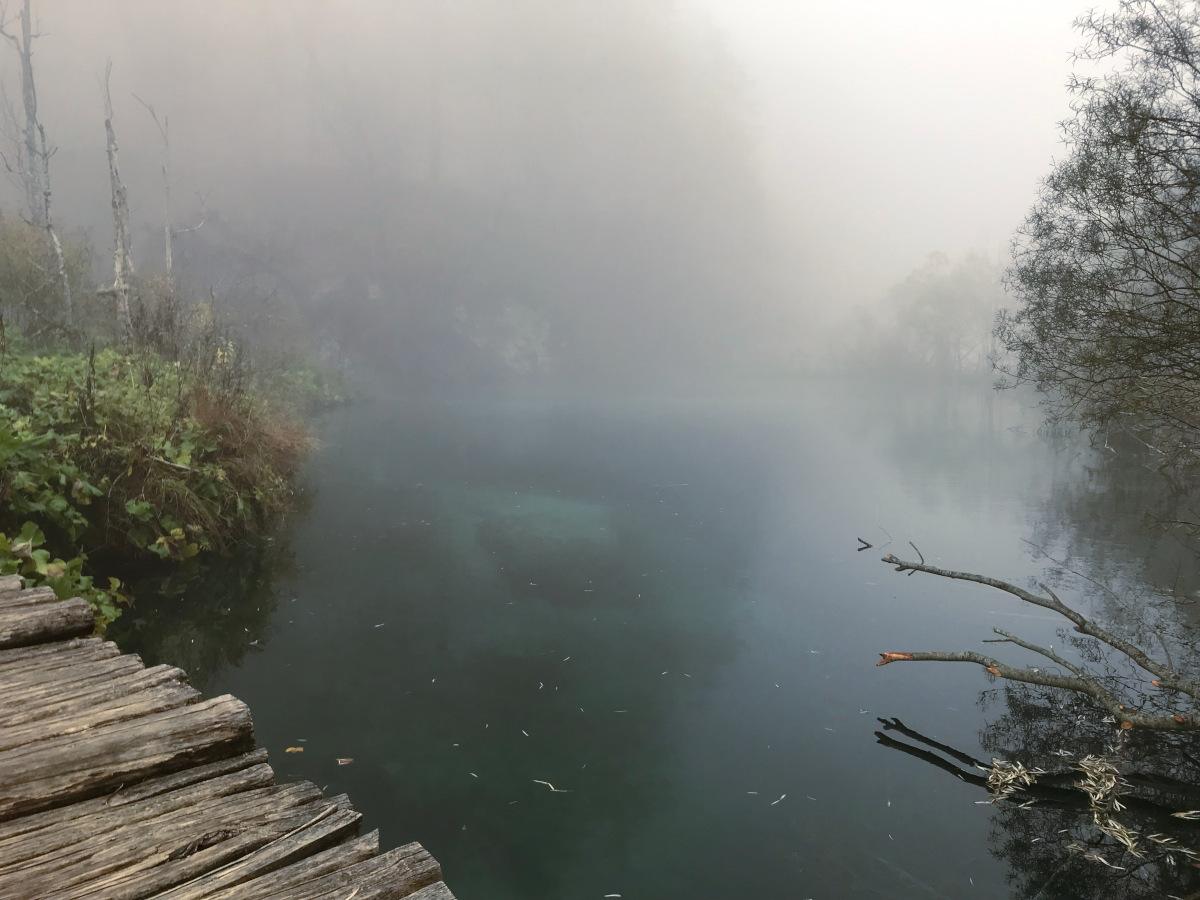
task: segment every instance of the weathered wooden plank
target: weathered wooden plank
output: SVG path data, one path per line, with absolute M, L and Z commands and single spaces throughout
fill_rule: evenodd
M 0 876 L 30 865 L 31 860 L 58 860 L 97 836 L 107 836 L 123 828 L 136 832 L 147 827 L 146 823 L 180 811 L 195 815 L 202 810 L 216 808 L 227 798 L 236 794 L 273 788 L 273 773 L 268 765 L 260 765 L 204 780 L 168 793 L 152 796 L 131 804 L 113 805 L 121 793 L 15 820 L 18 824 L 40 819 L 34 826 L 12 831 L 0 839 Z M 301 802 L 313 801 L 316 797 L 306 792 L 300 798 Z M 55 816 L 65 810 L 66 816 Z
M 10 716 L 0 716 L 0 751 L 57 736 L 76 734 L 97 726 L 134 718 L 196 702 L 200 699 L 199 693 L 179 679 L 180 670 L 165 666 L 142 672 L 79 697 L 30 706 L 23 705 Z
M 114 645 L 90 636 L 94 618 L 85 600 L 58 601 L 48 589 L 24 590 L 20 577 L 0 577 L 0 900 L 52 897 L 62 900 L 314 900 L 351 895 L 362 900 L 453 900 L 435 860 L 417 843 L 378 856 L 378 832 L 356 839 L 361 818 L 344 795 L 326 800 L 311 783 L 276 786 L 264 751 L 245 752 L 253 742 L 249 710 L 228 695 L 203 702 L 180 670 L 164 665 L 146 669 L 136 656 L 122 656 Z
M 83 735 L 63 735 L 0 752 L 0 821 L 100 795 L 127 784 L 245 751 L 252 740 L 252 725 L 247 707 L 229 695 L 133 719 L 97 726 Z
M 170 808 L 169 804 L 186 805 L 208 796 L 216 796 L 272 785 L 274 778 L 273 771 L 266 763 L 268 757 L 266 749 L 258 749 L 251 752 L 125 786 L 108 795 L 14 819 L 0 823 L 0 861 L 16 857 L 14 838 L 42 830 L 48 835 L 60 835 L 66 832 L 66 825 L 78 826 L 90 822 L 96 822 L 95 828 L 115 827 L 122 817 L 130 821 L 138 816 L 137 812 L 127 814 L 122 808 L 169 795 L 175 794 L 161 809 Z M 196 785 L 201 786 L 199 793 L 175 793 Z M 110 812 L 117 817 L 111 820 L 104 818 Z M 42 836 L 34 841 L 53 840 Z
M 377 857 L 305 882 L 296 886 L 280 889 L 272 896 L 278 900 L 323 900 L 330 897 L 346 896 L 356 888 L 359 892 L 354 900 L 399 900 L 429 885 L 439 882 L 442 876 L 440 867 L 420 844 L 410 843 Z
M 361 820 L 361 814 L 351 809 L 338 809 L 334 806 L 331 813 L 323 818 L 317 818 L 309 824 L 270 843 L 236 861 L 209 872 L 193 880 L 155 895 L 156 900 L 198 900 L 229 887 L 235 886 L 309 858 L 354 836 Z
M 14 704 L 27 692 L 50 697 L 57 695 L 68 695 L 82 686 L 91 686 L 111 679 L 144 671 L 144 666 L 137 657 L 119 656 L 73 666 L 40 669 L 36 667 L 27 669 L 4 678 L 4 694 L 6 701 L 10 695 Z
M 7 673 L 19 671 L 28 667 L 72 665 L 86 661 L 119 656 L 121 651 L 111 642 L 88 636 L 18 648 L 0 649 L 0 683 L 7 679 Z
M 57 596 L 53 589 L 48 586 L 41 586 L 19 590 L 0 590 L 0 608 L 17 607 L 54 602 L 58 600 Z
M 139 658 L 134 654 L 122 654 L 115 644 L 91 636 L 44 643 L 17 648 L 0 649 L 0 672 L 20 672 L 35 668 L 45 668 L 68 669 L 74 666 L 118 657 Z
M 41 685 L 43 691 L 67 695 L 113 678 L 143 670 L 144 666 L 139 657 L 132 655 L 109 655 L 100 648 L 97 652 L 81 648 L 77 651 L 65 651 L 61 656 L 65 658 L 51 657 L 40 660 L 29 660 L 9 668 L 0 668 L 0 684 L 4 695 L 14 695 L 27 689 L 33 689 Z
M 0 698 L 0 726 L 23 717 L 42 718 L 69 714 L 72 706 L 83 708 L 172 681 L 186 685 L 186 673 L 176 667 L 161 665 L 146 669 L 138 665 L 127 670 L 115 669 L 81 683 L 52 679 L 39 681 L 32 676 L 5 683 Z
M 408 900 L 455 900 L 454 896 L 444 882 L 438 881 L 419 890 L 412 894 L 408 895 Z
M 149 798 L 163 795 L 190 785 L 212 780 L 228 775 L 251 770 L 264 771 L 269 779 L 274 777 L 271 768 L 267 763 L 268 751 L 264 748 L 259 748 L 241 755 L 220 760 L 201 766 L 197 766 L 167 775 L 151 779 L 126 787 L 117 795 L 103 800 L 107 806 L 118 806 L 136 803 Z
M 320 792 L 311 783 L 271 787 L 214 798 L 198 804 L 176 808 L 155 817 L 92 836 L 26 860 L 8 871 L 13 874 L 0 877 L 0 900 L 52 895 L 60 900 L 97 896 L 110 900 L 139 900 L 235 861 L 307 825 L 336 817 L 338 829 L 354 828 L 358 814 L 344 814 L 336 805 L 320 798 Z
M 87 601 L 79 598 L 58 601 L 11 609 L 0 609 L 0 648 L 15 647 L 89 634 L 95 627 L 93 611 Z
M 296 818 L 281 818 L 277 822 L 255 828 L 181 861 L 165 864 L 132 878 L 120 877 L 111 885 L 102 885 L 100 891 L 91 890 L 62 900 L 73 900 L 101 896 L 106 900 L 146 900 L 163 890 L 191 881 L 215 871 L 229 871 L 246 860 L 256 858 L 273 843 L 285 840 L 290 832 L 283 832 L 283 828 L 303 829 L 305 822 L 297 823 Z M 350 811 L 336 811 L 318 823 L 327 829 L 323 840 L 315 843 L 317 848 L 353 835 L 358 827 L 361 815 Z
M 38 587 L 25 590 L 0 590 L 0 608 L 20 607 L 38 603 L 51 602 L 56 599 L 55 591 L 48 587 Z
M 188 893 L 189 884 L 155 896 L 152 900 L 243 900 L 268 900 L 277 896 L 281 890 L 301 885 L 336 871 L 377 856 L 379 849 L 379 832 L 375 830 L 364 836 L 347 841 L 286 866 L 235 885 L 196 895 Z
M 226 836 L 227 830 L 205 832 L 178 846 L 164 861 L 154 860 L 155 864 L 131 875 L 127 869 L 116 872 L 107 879 L 88 883 L 83 890 L 61 896 L 63 900 L 81 900 L 86 897 L 102 897 L 106 900 L 142 900 L 171 887 L 184 883 L 213 870 L 230 865 L 322 816 L 337 817 L 336 827 L 349 835 L 357 826 L 358 814 L 342 812 L 321 800 L 286 812 L 274 806 L 245 826 L 243 831 Z M 220 839 L 213 846 L 203 846 L 215 836 Z M 204 847 L 189 854 L 193 846 Z

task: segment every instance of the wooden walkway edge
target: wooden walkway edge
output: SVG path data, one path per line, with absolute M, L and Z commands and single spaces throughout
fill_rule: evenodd
M 416 842 L 379 854 L 378 831 L 359 837 L 360 817 L 345 795 L 327 798 L 312 783 L 277 785 L 264 749 L 255 749 L 249 709 L 232 695 L 204 700 L 179 669 L 168 666 L 145 667 L 139 657 L 121 654 L 116 645 L 91 636 L 94 616 L 84 599 L 58 601 L 49 589 L 25 589 L 19 576 L 0 577 L 0 900 L 97 898 L 116 900 L 453 900 L 432 857 Z

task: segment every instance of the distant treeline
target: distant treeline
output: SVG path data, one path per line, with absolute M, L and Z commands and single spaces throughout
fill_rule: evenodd
M 835 372 L 853 377 L 908 376 L 990 382 L 998 348 L 994 330 L 996 315 L 1005 303 L 1001 266 L 979 251 L 973 251 L 953 258 L 941 252 L 933 253 L 875 304 L 858 306 L 847 320 L 832 329 L 826 354 L 800 362 L 801 369 Z

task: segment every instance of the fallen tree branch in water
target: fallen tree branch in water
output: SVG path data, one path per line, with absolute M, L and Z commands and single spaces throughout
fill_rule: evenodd
M 878 744 L 899 751 L 933 765 L 966 783 L 989 790 L 987 774 L 995 763 L 988 764 L 906 726 L 897 718 L 877 718 L 883 729 L 874 733 Z M 1171 819 L 1192 818 L 1176 811 L 1179 805 L 1194 804 L 1200 785 L 1164 776 L 1156 772 L 1136 769 L 1122 773 L 1124 780 L 1144 794 L 1122 795 L 1121 802 L 1123 806 L 1138 813 L 1152 817 L 1162 826 L 1173 824 Z M 1016 803 L 1063 808 L 1090 809 L 1091 799 L 1080 781 L 1080 763 L 1072 766 L 1055 771 L 1041 772 L 1033 782 L 1019 785 L 1010 799 Z M 933 748 L 934 752 L 901 741 L 884 733 L 896 731 L 910 740 Z M 939 752 L 953 759 L 938 757 Z
M 1015 681 L 1072 691 L 1092 697 L 1125 729 L 1136 727 L 1164 730 L 1200 730 L 1200 716 L 1138 710 L 1107 687 L 1084 667 L 1067 661 L 1051 649 L 1038 646 L 1000 629 L 992 629 L 1000 638 L 995 643 L 1012 643 L 1050 660 L 1072 674 L 1049 672 L 1037 667 L 1016 668 L 974 651 L 945 652 L 941 651 L 883 652 L 876 666 L 902 661 L 969 662 L 983 667 L 990 675 Z M 1038 595 L 1007 582 L 981 575 L 944 569 L 926 564 L 922 555 L 920 562 L 904 561 L 889 553 L 880 560 L 896 567 L 896 571 L 910 575 L 918 571 L 954 580 L 968 581 L 992 587 L 1017 597 L 1023 601 L 1059 614 L 1072 623 L 1076 632 L 1092 637 L 1122 654 L 1145 671 L 1155 675 L 1154 686 L 1200 699 L 1200 683 L 1181 676 L 1170 662 L 1162 663 L 1123 637 L 1092 621 L 1064 603 L 1045 585 L 1040 585 L 1049 596 Z

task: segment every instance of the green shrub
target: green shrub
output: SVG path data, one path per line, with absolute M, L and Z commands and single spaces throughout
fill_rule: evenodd
M 92 576 L 82 574 L 86 558 L 81 555 L 66 561 L 53 557 L 43 546 L 46 537 L 33 522 L 26 522 L 18 535 L 11 538 L 0 532 L 0 575 L 22 575 L 31 586 L 50 586 L 58 598 L 82 597 L 88 600 L 96 612 L 100 632 L 119 616 L 121 605 L 129 601 L 121 592 L 121 582 L 115 578 L 107 578 L 107 588 L 96 587 Z
M 74 563 L 91 556 L 183 560 L 203 551 L 220 551 L 267 533 L 291 502 L 291 481 L 314 442 L 295 412 L 294 397 L 285 400 L 256 386 L 238 346 L 210 329 L 188 344 L 180 359 L 169 361 L 153 350 L 34 354 L 10 330 L 7 351 L 0 355 L 0 527 L 11 531 L 27 521 L 44 530 L 47 546 Z M 116 602 L 115 586 L 98 604 Z M 311 376 L 301 374 L 299 391 Z

